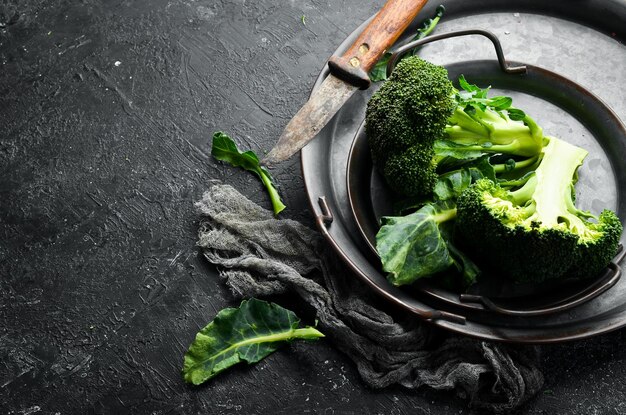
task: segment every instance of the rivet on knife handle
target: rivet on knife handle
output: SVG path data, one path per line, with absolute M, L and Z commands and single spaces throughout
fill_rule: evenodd
M 389 49 L 414 19 L 427 2 L 427 0 L 388 0 L 387 2 L 342 57 L 332 56 L 329 60 L 330 72 L 342 80 L 362 89 L 368 88 L 370 84 L 368 73 L 385 52 Z

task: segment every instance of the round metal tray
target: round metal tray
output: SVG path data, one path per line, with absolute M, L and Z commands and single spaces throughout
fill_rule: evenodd
M 503 41 L 506 56 L 549 69 L 581 84 L 581 91 L 592 99 L 601 102 L 586 92 L 585 88 L 600 96 L 612 105 L 618 115 L 604 111 L 593 114 L 595 106 L 583 108 L 588 102 L 574 100 L 564 91 L 559 92 L 559 85 L 543 82 L 539 85 L 498 83 L 494 88 L 513 96 L 516 105 L 527 110 L 551 134 L 587 148 L 591 153 L 581 171 L 578 187 L 581 194 L 579 206 L 596 212 L 604 207 L 616 210 L 622 218 L 626 217 L 626 199 L 622 196 L 626 186 L 626 138 L 622 135 L 608 141 L 602 129 L 624 117 L 626 110 L 623 97 L 619 96 L 624 80 L 620 64 L 626 57 L 626 51 L 623 45 L 626 10 L 625 2 L 605 1 L 586 2 L 573 10 L 570 2 L 519 1 L 513 6 L 503 1 L 472 2 L 472 8 L 460 1 L 444 1 L 447 11 L 438 33 L 471 27 L 488 29 L 496 32 Z M 622 279 L 610 290 L 583 305 L 559 313 L 530 318 L 511 315 L 495 315 L 477 307 L 464 307 L 410 290 L 404 290 L 391 286 L 379 270 L 378 262 L 359 231 L 348 201 L 346 174 L 350 148 L 363 119 L 365 106 L 374 88 L 355 95 L 323 130 L 315 140 L 302 150 L 302 168 L 308 195 L 320 229 L 333 248 L 344 258 L 355 274 L 386 298 L 436 325 L 467 335 L 488 339 L 516 342 L 537 343 L 555 342 L 587 337 L 626 325 L 626 279 Z M 467 75 L 477 59 L 492 58 L 493 50 L 485 46 L 483 51 L 474 40 L 454 40 L 444 46 L 426 46 L 420 54 L 429 60 L 446 65 L 459 60 L 465 61 L 456 65 Z M 336 54 L 342 54 L 362 29 L 362 25 L 337 49 Z M 438 2 L 423 9 L 422 19 L 431 15 Z M 316 89 L 327 74 L 325 69 L 318 78 Z M 407 36 L 416 30 L 418 20 L 407 31 Z M 369 172 L 363 172 L 363 180 L 369 182 Z M 592 60 L 595 65 L 581 65 Z
M 441 287 L 435 279 L 423 278 L 410 287 L 455 307 L 467 308 L 473 310 L 489 310 L 496 313 L 530 317 L 560 312 L 580 305 L 600 295 L 619 281 L 621 274 L 618 265 L 624 252 L 620 251 L 616 261 L 599 275 L 591 275 L 583 280 L 551 282 L 539 284 L 513 284 L 506 279 L 495 276 L 483 275 L 478 282 L 470 287 L 467 293 L 455 291 Z M 547 70 L 517 62 L 495 61 L 472 61 L 446 65 L 451 79 L 457 79 L 462 73 L 473 82 L 483 86 L 491 84 L 492 88 L 529 94 L 537 94 L 539 99 L 562 105 L 573 119 L 567 120 L 570 124 L 575 120 L 581 121 L 594 132 L 594 138 L 605 148 L 609 148 L 609 157 L 620 153 L 612 150 L 613 143 L 626 141 L 626 132 L 617 116 L 599 100 L 574 83 Z M 347 177 L 348 200 L 357 226 L 373 255 L 377 256 L 375 246 L 381 217 L 394 215 L 392 203 L 395 196 L 387 187 L 379 174 L 373 167 L 363 123 L 357 132 L 348 156 Z M 610 193 L 614 190 L 601 184 L 595 187 L 599 194 Z M 524 71 L 502 71 L 502 67 L 524 69 Z M 545 104 L 539 101 L 538 110 Z M 370 259 L 374 264 L 379 259 Z M 533 107 L 525 107 L 532 112 Z M 613 159 L 614 164 L 621 161 Z

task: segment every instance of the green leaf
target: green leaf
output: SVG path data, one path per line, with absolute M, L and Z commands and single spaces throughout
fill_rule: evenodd
M 221 132 L 216 132 L 213 137 L 212 150 L 212 156 L 221 161 L 227 162 L 229 164 L 236 167 L 241 167 L 258 175 L 259 175 L 259 160 L 255 153 L 251 151 L 241 152 L 237 147 L 234 141 L 227 135 Z
M 435 156 L 441 159 L 450 158 L 457 160 L 472 160 L 483 156 L 485 152 L 478 150 L 468 150 L 469 147 L 475 147 L 475 144 L 463 144 L 448 140 L 436 140 L 433 146 L 435 154 Z M 449 161 L 445 162 L 449 164 Z
M 297 339 L 314 340 L 325 335 L 312 327 L 298 328 L 300 320 L 293 312 L 274 304 L 252 298 L 242 302 L 239 308 L 226 308 L 219 312 L 213 321 L 201 330 L 193 341 L 184 357 L 183 374 L 184 380 L 197 386 L 237 363 L 244 361 L 251 364 L 259 361 L 273 352 L 283 343 Z
M 485 155 L 480 158 L 473 161 L 467 167 L 469 170 L 472 177 L 472 183 L 473 183 L 482 178 L 487 178 L 495 182 L 496 180 L 496 172 L 493 165 L 491 164 L 489 155 Z
M 480 91 L 480 88 L 473 84 L 470 84 L 465 78 L 463 74 L 461 74 L 458 79 L 460 87 L 470 95 L 464 95 L 462 96 L 469 97 L 473 96 L 472 92 L 476 92 Z
M 496 97 L 492 97 L 489 101 L 488 106 L 497 111 L 504 110 L 510 107 L 512 103 L 512 98 L 504 96 L 498 96 Z
M 369 73 L 369 77 L 372 82 L 379 82 L 387 79 L 387 67 L 389 60 L 392 55 L 390 52 L 386 52 L 374 66 Z
M 450 172 L 440 175 L 435 184 L 433 192 L 436 199 L 443 201 L 453 199 L 455 200 L 463 191 L 469 187 L 472 182 L 472 177 L 470 171 L 466 167 L 461 169 Z
M 456 95 L 456 99 L 459 104 L 464 106 L 464 111 L 470 115 L 474 113 L 477 108 L 484 111 L 488 108 L 499 113 L 501 117 L 505 118 L 501 111 L 507 110 L 508 111 L 513 102 L 511 97 L 503 96 L 499 96 L 488 98 L 488 94 L 491 87 L 488 87 L 483 89 L 475 85 L 468 82 L 462 74 L 458 80 L 461 88 Z M 515 109 L 512 111 L 520 111 Z
M 523 121 L 526 116 L 526 115 L 523 110 L 518 109 L 514 108 L 508 108 L 507 111 L 508 115 L 511 120 L 518 121 Z
M 462 277 L 461 286 L 467 287 L 474 283 L 481 271 L 475 263 L 464 253 L 460 250 L 451 242 L 451 238 L 447 238 L 448 243 L 447 247 L 454 262 L 455 267 Z
M 471 184 L 482 178 L 488 178 L 495 182 L 496 176 L 494 168 L 490 163 L 488 155 L 484 155 L 479 158 L 467 161 L 465 160 L 457 160 L 464 163 L 455 170 L 448 171 L 439 175 L 434 187 L 433 193 L 436 200 L 443 201 L 451 201 L 455 202 L 462 192 L 466 190 Z
M 446 241 L 441 234 L 439 226 L 447 221 L 454 219 L 456 215 L 456 209 L 444 205 L 431 203 L 424 206 L 414 213 L 403 217 L 382 217 L 382 226 L 376 236 L 376 247 L 382 263 L 384 271 L 388 273 L 388 280 L 396 286 L 409 284 L 419 279 L 445 270 L 455 263 L 448 250 Z
M 278 191 L 275 187 L 271 176 L 268 170 L 264 167 L 260 165 L 259 159 L 253 151 L 249 151 L 241 152 L 235 143 L 229 136 L 222 132 L 215 132 L 213 138 L 211 154 L 218 160 L 225 162 L 233 166 L 242 168 L 254 173 L 259 177 L 266 188 L 273 206 L 273 210 L 276 215 L 286 208 L 280 198 Z

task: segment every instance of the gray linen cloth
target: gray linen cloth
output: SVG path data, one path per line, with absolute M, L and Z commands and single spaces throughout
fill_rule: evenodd
M 275 219 L 272 213 L 249 200 L 231 186 L 218 184 L 212 186 L 196 205 L 202 215 L 198 243 L 207 259 L 218 267 L 221 275 L 236 297 L 264 297 L 277 294 L 294 293 L 315 309 L 319 328 L 335 346 L 353 360 L 364 382 L 372 388 L 382 388 L 396 383 L 413 389 L 424 385 L 440 390 L 455 390 L 459 397 L 469 400 L 470 407 L 496 413 L 509 413 L 535 394 L 543 384 L 543 377 L 538 367 L 538 350 L 534 347 L 519 347 L 475 340 L 454 335 L 443 335 L 430 325 L 419 323 L 409 316 L 405 322 L 379 309 L 367 288 L 335 259 L 334 253 L 327 249 L 320 234 L 293 220 Z

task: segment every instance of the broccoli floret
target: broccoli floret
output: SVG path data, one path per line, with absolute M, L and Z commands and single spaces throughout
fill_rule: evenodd
M 577 179 L 577 171 L 588 151 L 552 137 L 543 148 L 539 165 L 522 186 L 514 189 L 506 189 L 490 180 L 482 179 L 470 186 L 457 200 L 458 213 L 456 227 L 466 249 L 499 275 L 505 275 L 518 282 L 537 282 L 551 279 L 592 277 L 597 275 L 608 263 L 616 253 L 623 226 L 613 211 L 604 210 L 598 217 L 576 208 L 574 202 L 574 185 Z
M 434 139 L 442 136 L 448 117 L 452 114 L 456 104 L 454 97 L 455 89 L 449 80 L 445 69 L 413 56 L 402 60 L 397 66 L 391 76 L 372 97 L 367 105 L 366 132 L 374 161 L 383 172 L 388 158 L 408 150 L 412 147 L 419 144 L 432 146 Z
M 403 194 L 414 195 L 425 195 L 431 193 L 438 178 L 436 171 L 436 163 L 434 159 L 434 155 L 433 146 L 426 144 L 417 144 L 402 152 L 394 153 L 389 157 L 384 165 L 383 174 L 387 179 L 387 183 L 394 189 L 403 189 Z M 417 176 L 420 180 L 415 180 Z M 424 169 L 427 164 L 428 168 Z
M 449 79 L 446 69 L 413 56 L 404 59 L 396 67 L 392 75 L 372 97 L 368 103 L 366 115 L 366 132 L 374 163 L 385 178 L 392 190 L 405 196 L 426 197 L 431 193 L 439 163 L 446 158 L 465 160 L 477 159 L 485 154 L 504 154 L 514 157 L 530 158 L 540 153 L 544 139 L 542 129 L 522 111 L 511 107 L 511 99 L 506 97 L 487 98 L 488 89 L 481 89 L 460 78 L 462 91 L 457 91 Z

